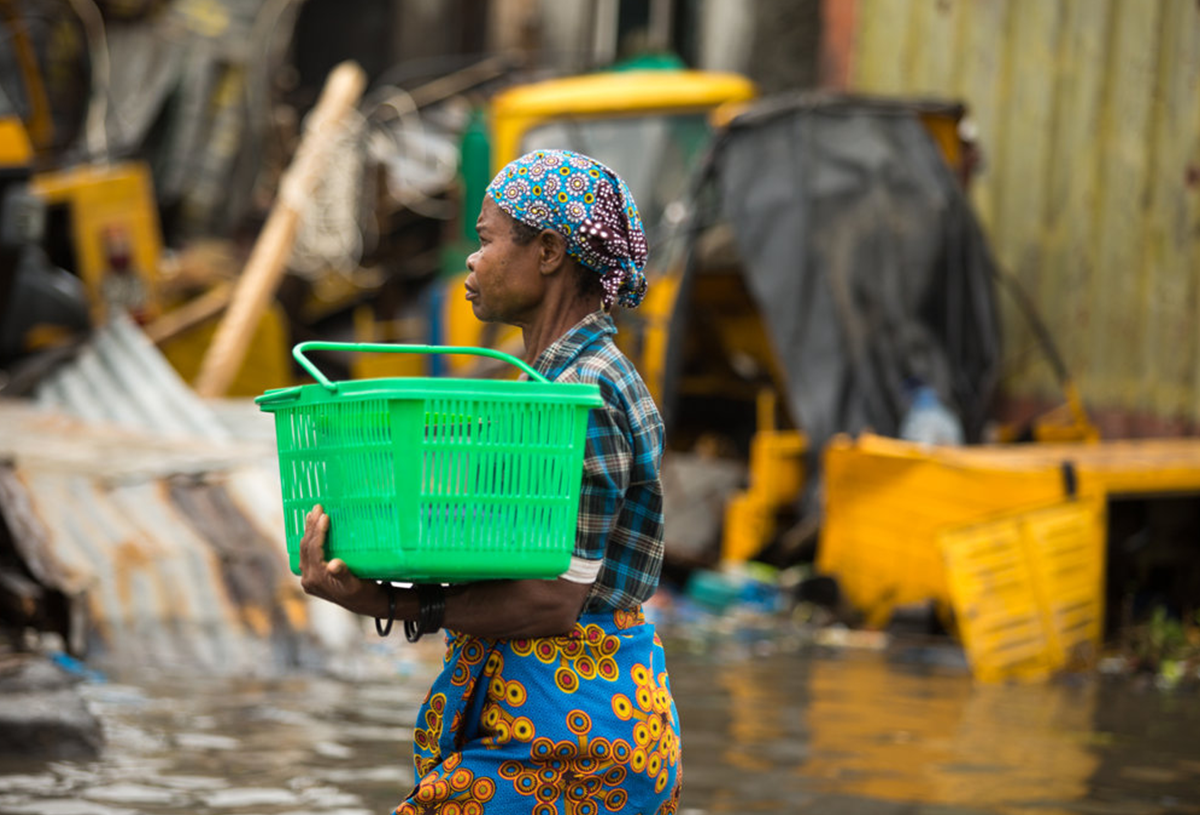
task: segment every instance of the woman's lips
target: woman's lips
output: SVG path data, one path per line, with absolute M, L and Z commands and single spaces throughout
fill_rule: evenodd
M 466 287 L 465 299 L 469 301 L 477 300 L 478 296 L 478 291 L 469 287 Z

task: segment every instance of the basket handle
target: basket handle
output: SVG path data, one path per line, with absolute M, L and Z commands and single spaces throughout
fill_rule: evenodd
M 306 351 L 319 350 L 361 352 L 413 353 L 434 354 L 465 354 L 501 360 L 516 367 L 536 381 L 542 383 L 549 383 L 548 379 L 522 360 L 506 353 L 492 349 L 460 346 L 438 346 L 417 344 L 365 343 L 327 342 L 322 341 L 306 341 L 296 345 L 293 350 L 293 357 L 314 379 L 329 391 L 337 391 L 337 384 L 330 381 L 305 355 Z

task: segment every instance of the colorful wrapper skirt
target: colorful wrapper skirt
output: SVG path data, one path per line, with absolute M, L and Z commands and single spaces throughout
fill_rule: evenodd
M 670 691 L 662 646 L 652 626 L 638 610 L 583 615 L 571 633 L 560 637 L 513 640 L 489 640 L 449 633 L 444 667 L 419 712 L 414 737 L 417 786 L 395 811 L 400 814 L 481 815 L 486 812 L 540 815 L 665 814 L 677 811 L 681 776 L 679 721 Z

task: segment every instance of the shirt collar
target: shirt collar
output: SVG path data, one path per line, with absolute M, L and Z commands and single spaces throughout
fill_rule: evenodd
M 617 330 L 610 315 L 600 309 L 588 315 L 553 343 L 541 352 L 533 367 L 546 377 L 552 381 L 556 380 L 584 349 L 605 335 L 615 335 Z

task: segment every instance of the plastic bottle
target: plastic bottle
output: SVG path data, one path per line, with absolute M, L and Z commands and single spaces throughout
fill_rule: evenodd
M 927 445 L 959 445 L 963 443 L 964 434 L 961 423 L 957 416 L 944 405 L 933 388 L 927 385 L 921 384 L 914 389 L 910 407 L 900 426 L 900 438 Z

